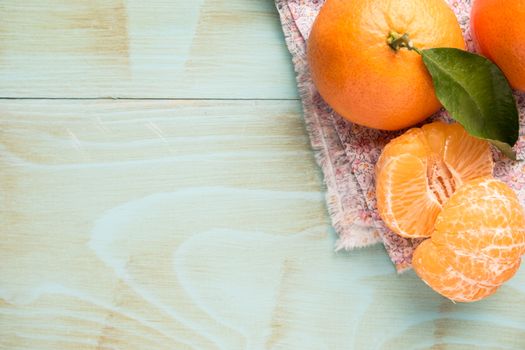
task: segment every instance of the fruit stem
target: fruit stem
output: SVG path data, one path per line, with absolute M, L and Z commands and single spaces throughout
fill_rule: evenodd
M 400 48 L 405 48 L 409 50 L 414 51 L 421 55 L 422 55 L 422 53 L 418 48 L 414 46 L 412 41 L 410 38 L 408 33 L 405 33 L 402 35 L 394 31 L 390 31 L 388 36 L 387 39 L 387 43 L 393 50 L 397 52 Z

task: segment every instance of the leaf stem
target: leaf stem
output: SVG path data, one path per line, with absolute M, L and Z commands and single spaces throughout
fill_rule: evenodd
M 394 31 L 390 31 L 387 37 L 387 43 L 393 50 L 397 52 L 400 48 L 405 48 L 409 50 L 414 51 L 420 55 L 422 55 L 421 50 L 414 46 L 412 41 L 410 38 L 408 33 L 405 33 L 402 35 Z

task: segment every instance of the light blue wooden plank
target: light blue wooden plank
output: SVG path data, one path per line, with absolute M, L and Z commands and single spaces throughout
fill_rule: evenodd
M 0 7 L 0 97 L 119 97 L 188 98 L 297 98 L 291 61 L 285 45 L 276 10 L 273 1 L 246 0 L 175 0 L 101 0 L 93 1 L 75 0 L 71 1 L 53 0 L 2 0 Z
M 0 101 L 0 219 L 3 229 L 0 238 L 0 350 L 33 349 L 215 349 L 525 349 L 525 274 L 523 269 L 492 298 L 473 304 L 454 304 L 431 291 L 413 272 L 397 276 L 382 246 L 345 253 L 333 253 L 334 234 L 329 225 L 319 173 L 308 144 L 297 101 Z

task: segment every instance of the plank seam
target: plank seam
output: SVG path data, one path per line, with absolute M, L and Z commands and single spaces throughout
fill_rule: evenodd
M 299 98 L 185 98 L 143 97 L 4 97 L 0 96 L 0 100 L 80 100 L 124 100 L 122 101 L 131 100 L 140 100 L 163 101 L 300 101 Z

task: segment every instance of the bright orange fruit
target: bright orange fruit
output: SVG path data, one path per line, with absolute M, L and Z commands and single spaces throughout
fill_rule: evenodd
M 394 232 L 404 237 L 429 237 L 434 230 L 435 221 L 443 206 L 457 189 L 464 183 L 475 178 L 492 175 L 493 163 L 488 142 L 469 136 L 460 124 L 447 124 L 440 122 L 435 122 L 419 128 L 413 128 L 386 145 L 376 165 L 376 194 L 378 211 L 385 224 Z
M 513 276 L 519 267 L 521 260 L 521 255 L 525 253 L 525 215 L 516 195 L 505 183 L 492 178 L 478 178 L 463 185 L 449 198 L 437 218 L 432 236 L 417 247 L 413 257 L 413 266 L 417 274 L 432 288 L 439 293 L 455 301 L 467 302 L 479 300 L 495 292 L 501 284 Z
M 503 72 L 513 87 L 520 90 L 525 91 L 525 0 L 475 0 L 472 7 L 471 18 L 471 27 L 474 38 L 479 51 L 485 56 L 495 62 Z
M 435 95 L 432 80 L 423 63 L 420 55 L 413 51 L 403 50 L 394 51 L 387 43 L 387 38 L 392 31 L 402 34 L 408 34 L 414 45 L 420 49 L 439 47 L 452 47 L 464 49 L 465 45 L 458 22 L 453 12 L 443 0 L 327 0 L 315 21 L 308 42 L 308 58 L 313 80 L 320 94 L 333 109 L 345 118 L 358 124 L 378 129 L 393 130 L 401 129 L 418 123 L 439 109 L 440 105 Z

